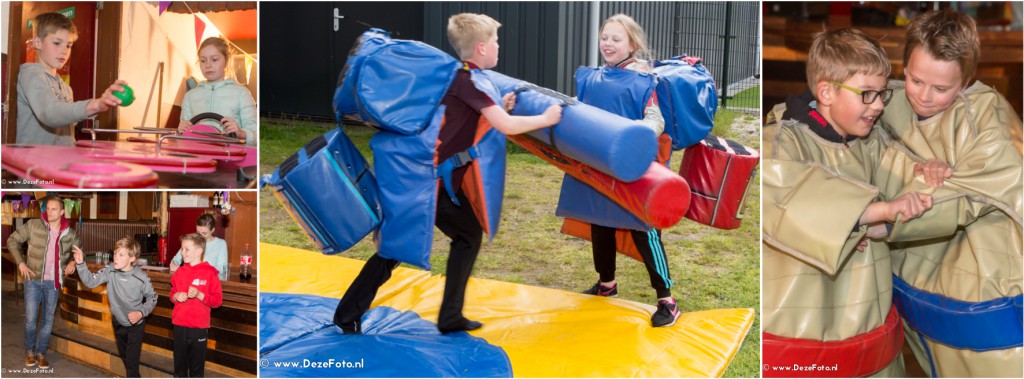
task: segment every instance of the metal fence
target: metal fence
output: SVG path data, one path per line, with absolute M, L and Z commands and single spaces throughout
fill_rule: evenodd
M 719 86 L 721 107 L 758 113 L 760 106 L 760 62 L 761 58 L 760 37 L 760 10 L 757 2 L 718 2 L 714 3 L 677 3 L 677 36 L 672 48 L 690 55 L 703 57 L 706 65 L 713 73 Z
M 598 64 L 596 51 L 597 31 L 601 21 L 619 12 L 632 17 L 645 29 L 653 55 L 660 59 L 679 55 L 700 56 L 714 76 L 719 87 L 722 107 L 758 113 L 760 106 L 760 9 L 757 1 L 735 2 L 617 2 L 445 2 L 427 3 L 425 7 L 424 41 L 452 53 L 445 34 L 447 19 L 450 15 L 462 12 L 486 13 L 504 24 L 499 33 L 501 60 L 498 69 L 506 74 L 569 94 L 576 94 L 572 75 L 578 66 Z
M 446 33 L 448 18 L 453 14 L 468 12 L 487 14 L 503 24 L 499 30 L 500 58 L 497 70 L 511 76 L 575 96 L 574 72 L 580 66 L 601 64 L 597 51 L 598 29 L 603 20 L 617 13 L 629 14 L 645 29 L 654 57 L 663 59 L 679 55 L 700 56 L 714 76 L 719 89 L 722 108 L 758 111 L 760 107 L 760 9 L 757 1 L 723 2 L 625 2 L 509 2 L 407 2 L 268 3 L 264 8 L 274 8 L 271 12 L 262 11 L 261 30 L 275 30 L 274 39 L 263 39 L 263 43 L 296 52 L 276 58 L 264 55 L 263 71 L 284 72 L 297 60 L 307 62 L 300 71 L 290 75 L 263 76 L 261 86 L 271 90 L 263 92 L 261 111 L 267 114 L 290 114 L 331 120 L 333 116 L 328 103 L 322 99 L 331 99 L 336 79 L 344 62 L 343 55 L 359 33 L 369 26 L 391 29 L 404 26 L 407 30 L 396 38 L 420 39 L 453 55 Z M 298 96 L 289 90 L 297 83 L 306 83 L 307 90 Z M 337 13 L 344 15 L 341 31 L 330 26 L 337 20 L 330 16 Z M 412 22 L 408 19 L 422 19 L 422 34 Z M 396 27 L 396 14 L 403 16 L 404 23 Z M 296 40 L 307 48 L 293 49 Z

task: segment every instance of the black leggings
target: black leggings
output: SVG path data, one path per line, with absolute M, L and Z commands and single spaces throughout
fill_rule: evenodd
M 656 290 L 658 298 L 669 297 L 671 293 L 670 289 L 673 284 L 661 238 L 661 230 L 655 230 L 645 232 L 630 230 L 635 245 L 640 253 L 650 278 L 652 288 Z M 602 282 L 610 282 L 615 280 L 616 262 L 616 228 L 591 224 L 592 249 L 595 269 L 598 273 Z
M 445 286 L 438 321 L 439 328 L 458 326 L 462 325 L 463 316 L 462 312 L 468 280 L 482 244 L 482 229 L 466 196 L 460 190 L 457 196 L 461 206 L 455 206 L 443 188 L 438 194 L 435 224 L 445 235 L 452 239 L 447 266 Z M 362 316 L 369 308 L 379 289 L 390 277 L 392 272 L 400 263 L 396 260 L 384 258 L 375 253 L 366 263 L 337 306 L 333 321 L 338 325 L 347 325 L 360 320 Z

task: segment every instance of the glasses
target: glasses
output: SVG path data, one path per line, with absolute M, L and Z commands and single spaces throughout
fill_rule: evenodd
M 871 90 L 862 90 L 851 87 L 835 81 L 830 81 L 830 83 L 850 91 L 861 96 L 864 104 L 873 104 L 880 96 L 883 103 L 887 104 L 891 97 L 894 89 L 885 89 L 881 91 Z

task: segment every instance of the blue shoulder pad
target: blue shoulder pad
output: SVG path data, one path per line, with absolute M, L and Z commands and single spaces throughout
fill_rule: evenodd
M 449 55 L 423 42 L 406 40 L 392 40 L 387 33 L 374 29 L 362 34 L 362 40 L 354 55 L 349 58 L 340 78 L 341 82 L 335 93 L 334 106 L 338 118 L 346 117 L 363 122 L 382 130 L 408 135 L 418 134 L 429 125 L 443 98 L 455 78 L 460 62 Z
M 683 149 L 697 143 L 709 134 L 713 127 L 714 116 L 717 110 L 718 96 L 713 77 L 699 61 L 681 56 L 667 60 L 654 62 L 652 73 L 658 76 L 657 93 L 660 107 L 666 123 L 665 133 L 669 134 L 672 138 L 674 150 Z
M 377 183 L 364 158 L 355 146 L 339 128 L 316 138 L 283 162 L 264 183 L 272 188 L 275 196 L 286 210 L 311 238 L 324 254 L 335 254 L 347 250 L 377 228 L 383 215 L 379 200 Z

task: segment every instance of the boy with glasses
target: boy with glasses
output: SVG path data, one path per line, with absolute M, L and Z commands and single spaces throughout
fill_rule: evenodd
M 889 139 L 874 127 L 893 91 L 885 87 L 891 68 L 885 52 L 878 43 L 857 29 L 842 29 L 816 34 L 807 57 L 807 80 L 810 91 L 788 97 L 786 103 L 777 105 L 768 116 L 764 130 L 763 183 L 762 293 L 764 377 L 790 376 L 794 373 L 782 369 L 826 367 L 830 370 L 814 371 L 814 376 L 852 377 L 874 375 L 890 377 L 903 377 L 904 368 L 900 350 L 904 341 L 900 320 L 891 303 L 892 279 L 889 251 L 884 242 L 870 240 L 887 235 L 891 224 L 916 218 L 931 207 L 931 196 L 914 192 L 886 201 L 872 184 Z

